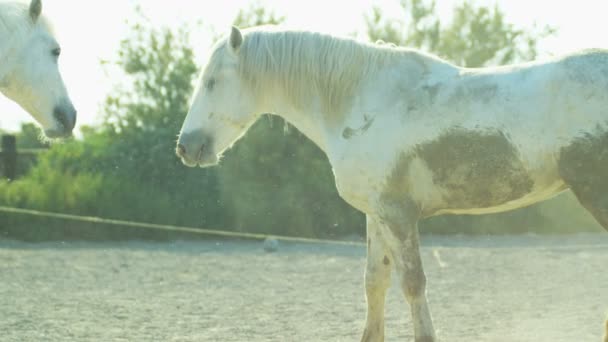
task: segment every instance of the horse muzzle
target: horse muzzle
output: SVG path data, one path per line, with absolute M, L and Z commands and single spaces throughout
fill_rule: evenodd
M 181 134 L 176 149 L 176 155 L 181 158 L 182 162 L 187 166 L 191 167 L 200 166 L 202 167 L 214 165 L 218 164 L 218 156 L 213 152 L 211 140 L 203 135 L 199 132 L 191 132 L 189 133 Z
M 74 128 L 76 121 L 77 112 L 71 104 L 67 104 L 69 105 L 56 106 L 53 111 L 53 116 L 55 123 L 55 127 L 50 129 L 45 130 L 45 135 L 50 138 L 63 138 L 70 137 Z

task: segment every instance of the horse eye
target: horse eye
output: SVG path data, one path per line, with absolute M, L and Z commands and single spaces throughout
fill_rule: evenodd
M 60 48 L 56 48 L 52 50 L 52 54 L 56 57 L 59 57 L 61 53 L 61 49 Z
M 211 78 L 206 82 L 205 87 L 208 91 L 211 91 L 214 87 L 216 82 L 215 79 Z

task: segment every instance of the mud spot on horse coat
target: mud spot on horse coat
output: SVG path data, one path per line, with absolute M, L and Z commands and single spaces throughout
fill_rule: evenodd
M 384 256 L 383 260 L 383 264 L 385 265 L 389 265 L 390 263 L 390 261 L 387 256 Z
M 372 125 L 375 119 L 375 117 L 370 118 L 366 115 L 364 115 L 364 125 L 361 127 L 357 129 L 353 129 L 349 127 L 345 128 L 342 133 L 342 137 L 347 140 L 352 138 L 354 136 L 364 134 Z
M 463 103 L 467 103 L 471 99 L 480 99 L 484 103 L 486 103 L 497 97 L 498 91 L 498 87 L 496 84 L 488 83 L 483 83 L 479 84 L 475 83 L 476 84 L 464 84 L 456 88 L 452 95 L 449 97 L 448 102 L 449 105 L 456 108 L 460 107 Z
M 428 94 L 430 103 L 434 103 L 437 96 L 442 86 L 442 84 L 435 84 L 431 86 L 430 85 L 424 86 L 423 89 Z
M 532 190 L 533 184 L 519 157 L 516 149 L 501 131 L 472 131 L 454 127 L 435 140 L 418 146 L 416 153 L 427 165 L 433 174 L 433 183 L 446 190 L 445 200 L 448 208 L 485 208 L 495 206 L 522 197 Z
M 559 169 L 562 177 L 567 181 L 569 185 L 574 185 L 582 189 L 591 191 L 595 188 L 599 188 L 608 189 L 608 131 L 602 132 L 598 130 L 596 133 L 588 133 L 581 137 L 576 139 L 569 145 L 561 149 L 559 161 Z
M 424 204 L 424 208 L 420 208 L 422 217 L 433 216 L 437 211 L 444 210 L 491 208 L 522 197 L 531 191 L 534 184 L 518 155 L 517 151 L 506 136 L 501 131 L 476 131 L 459 128 L 451 128 L 434 140 L 420 144 L 411 150 L 403 153 L 397 162 L 387 182 L 384 195 L 392 197 L 414 195 L 413 202 L 420 204 Z M 412 175 L 412 166 L 421 161 L 428 173 L 422 178 L 420 172 Z M 412 191 L 423 184 L 425 191 Z

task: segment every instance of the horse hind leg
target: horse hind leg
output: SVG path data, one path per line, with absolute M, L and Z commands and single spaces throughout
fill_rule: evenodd
M 559 158 L 559 171 L 562 178 L 573 192 L 582 206 L 586 208 L 603 227 L 608 231 L 608 131 L 592 136 L 588 136 L 575 140 L 569 146 L 562 148 Z
M 568 146 L 562 149 L 559 160 L 559 171 L 562 178 L 573 192 L 582 206 L 586 208 L 603 227 L 608 231 L 608 132 L 604 132 L 595 136 L 588 136 L 575 141 Z M 608 318 L 605 323 L 605 329 L 603 342 L 608 342 Z
M 424 273 L 419 248 L 419 240 L 417 227 L 413 227 L 410 231 L 405 233 L 406 238 L 394 253 L 396 260 L 398 257 L 397 272 L 401 280 L 402 290 L 408 303 L 409 303 L 414 327 L 415 342 L 436 342 L 437 340 L 429 307 L 426 295 L 426 277 Z
M 601 226 L 608 231 L 608 189 L 605 191 L 598 191 L 590 188 L 584 189 L 577 188 L 570 186 L 570 188 L 585 209 L 592 214 L 592 215 Z
M 436 342 L 437 340 L 426 295 L 426 280 L 420 255 L 417 208 L 410 200 L 406 199 L 403 206 L 388 200 L 384 205 L 382 219 L 389 229 L 390 236 L 388 244 L 394 261 L 397 275 L 400 281 L 403 293 L 410 307 L 414 330 L 415 342 Z

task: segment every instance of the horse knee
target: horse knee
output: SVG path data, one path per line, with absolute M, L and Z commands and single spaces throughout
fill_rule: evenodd
M 385 289 L 389 287 L 390 283 L 390 264 L 386 264 L 383 262 L 381 263 L 372 265 L 368 264 L 365 274 L 365 284 L 366 288 L 370 290 L 375 289 Z
M 415 299 L 425 295 L 426 283 L 426 277 L 422 269 L 423 268 L 418 268 L 405 272 L 402 281 L 404 294 L 409 302 Z

